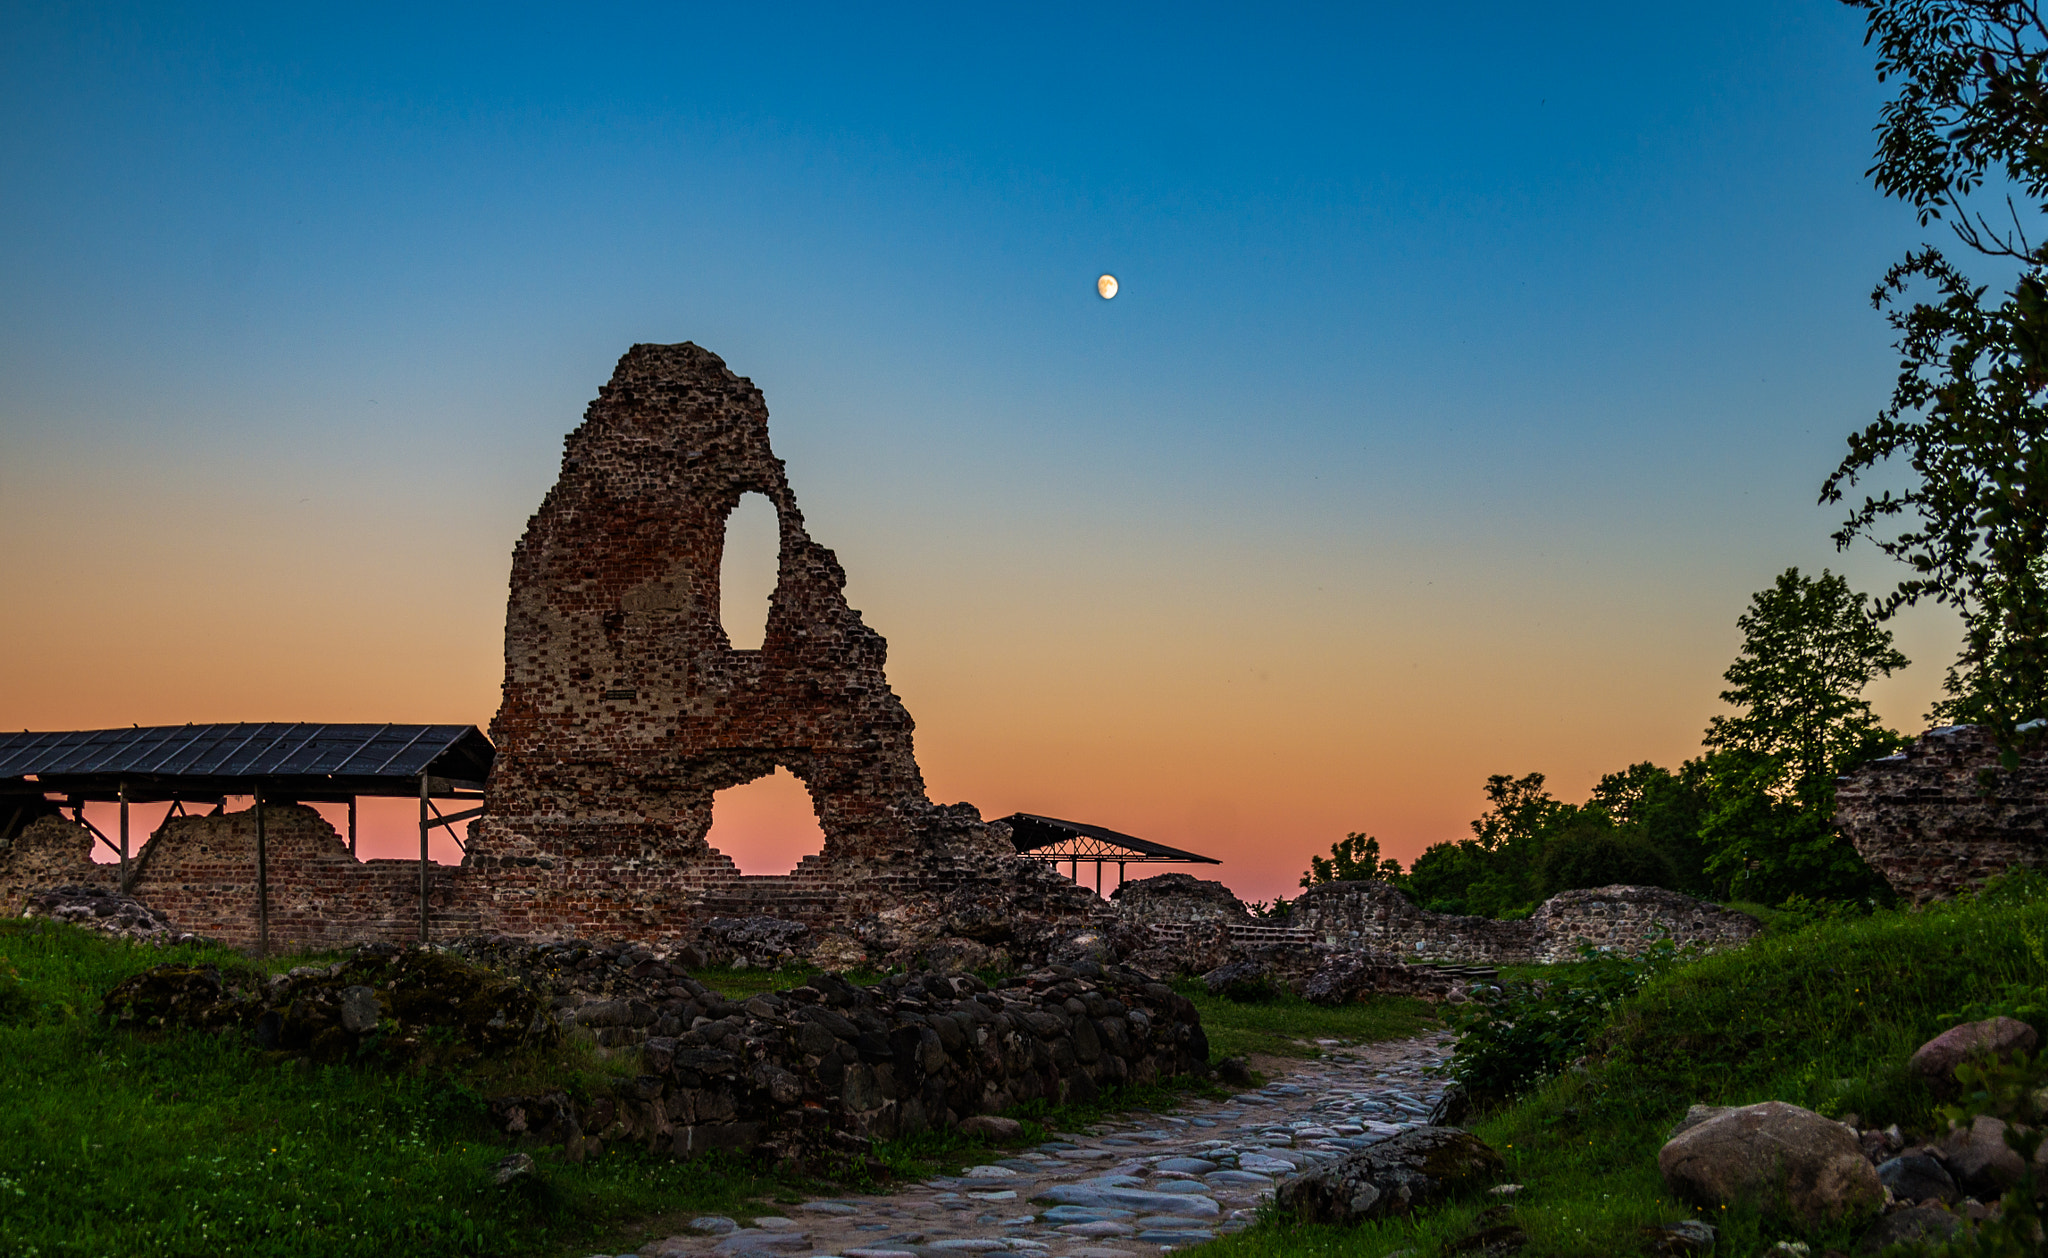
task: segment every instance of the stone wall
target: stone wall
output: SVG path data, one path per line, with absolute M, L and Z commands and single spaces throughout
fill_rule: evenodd
M 733 1004 L 691 983 L 663 1004 L 684 1003 L 695 1026 L 679 1034 L 646 1034 L 644 1028 L 661 1017 L 654 1004 L 616 999 L 588 1002 L 566 1012 L 566 1022 L 614 1041 L 639 1021 L 639 1074 L 609 1095 L 577 1106 L 562 1098 L 508 1098 L 493 1106 L 507 1130 L 588 1152 L 590 1141 L 629 1141 L 682 1156 L 710 1149 L 760 1149 L 790 1159 L 822 1147 L 857 1152 L 869 1140 L 955 1127 L 966 1118 L 1040 1100 L 1055 1104 L 1092 1101 L 1104 1088 L 1206 1071 L 1209 1047 L 1192 1004 L 1163 985 L 1126 970 L 1054 967 L 991 988 L 972 976 L 900 975 L 869 989 L 825 975 L 802 987 Z
M 2023 755 L 2016 770 L 2003 768 L 1995 739 L 1987 729 L 1965 725 L 1931 729 L 1898 754 L 1865 764 L 1837 781 L 1835 825 L 1900 896 L 1916 905 L 1955 894 L 2015 866 L 2048 866 L 2048 751 L 2036 749 Z
M 1566 891 L 1544 902 L 1528 920 L 1537 935 L 1536 960 L 1545 963 L 1575 960 L 1581 945 L 1633 955 L 1657 938 L 1668 937 L 1681 946 L 1697 945 L 1712 949 L 1740 946 L 1760 931 L 1760 923 L 1749 915 L 1662 888 L 1619 885 Z
M 1653 939 L 1666 935 L 1680 945 L 1735 946 L 1749 939 L 1760 927 L 1754 918 L 1674 892 L 1650 887 L 1614 886 L 1565 892 L 1543 903 L 1528 920 L 1506 921 L 1435 913 L 1414 905 L 1389 885 L 1377 882 L 1347 882 L 1311 886 L 1295 901 L 1291 924 L 1308 930 L 1325 946 L 1396 953 L 1408 959 L 1491 965 L 1545 963 L 1574 959 L 1581 943 L 1634 954 Z
M 0 846 L 0 916 L 21 916 L 29 893 L 65 885 L 113 887 L 117 880 L 116 868 L 93 863 L 91 856 L 94 838 L 84 827 L 60 817 L 45 816 L 36 820 Z
M 1306 888 L 1293 904 L 1289 924 L 1308 931 L 1325 946 L 1400 954 L 1405 959 L 1503 964 L 1535 963 L 1542 941 L 1530 921 L 1500 921 L 1479 917 L 1438 914 L 1415 905 L 1393 887 L 1381 881 L 1323 883 Z
M 270 938 L 273 948 L 324 948 L 364 942 L 408 943 L 418 938 L 418 863 L 400 860 L 357 861 L 338 832 L 312 808 L 274 802 L 265 806 Z M 182 929 L 244 948 L 257 942 L 255 828 L 253 809 L 219 815 L 170 817 L 131 859 L 130 894 Z M 73 822 L 45 817 L 0 853 L 0 914 L 20 913 L 28 891 L 64 886 L 115 886 L 119 868 L 91 861 L 92 836 Z M 477 928 L 477 913 L 467 906 L 460 870 L 430 865 L 430 915 L 439 938 Z
M 1203 922 L 1251 923 L 1252 918 L 1246 906 L 1221 882 L 1199 879 L 1184 873 L 1170 873 L 1127 882 L 1117 887 L 1110 897 L 1124 919 L 1136 924 L 1183 924 Z

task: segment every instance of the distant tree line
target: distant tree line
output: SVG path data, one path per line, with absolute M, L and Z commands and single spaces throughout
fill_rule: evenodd
M 1778 904 L 1792 900 L 1889 903 L 1891 891 L 1831 826 L 1836 776 L 1902 746 L 1904 738 L 1880 725 L 1862 694 L 1871 681 L 1908 665 L 1868 600 L 1830 571 L 1809 579 L 1794 567 L 1754 597 L 1738 622 L 1745 639 L 1720 697 L 1735 709 L 1707 726 L 1700 755 L 1671 770 L 1644 761 L 1605 775 L 1582 804 L 1554 799 L 1542 773 L 1492 775 L 1486 782 L 1487 811 L 1470 823 L 1471 837 L 1432 845 L 1404 873 L 1398 861 L 1382 856 L 1377 838 L 1355 832 L 1333 846 L 1330 858 L 1315 856 L 1300 885 L 1359 880 L 1387 881 L 1430 910 L 1504 918 L 1523 916 L 1560 891 L 1619 883 L 1660 887 L 1716 899 Z

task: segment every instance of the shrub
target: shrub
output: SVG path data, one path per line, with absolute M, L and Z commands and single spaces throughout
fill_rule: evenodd
M 1452 1017 L 1461 1036 L 1447 1072 L 1478 1107 L 1497 1106 L 1556 1073 L 1584 1052 L 1592 1037 L 1608 1023 L 1616 1005 L 1655 976 L 1676 966 L 1683 958 L 1668 938 L 1657 940 L 1638 957 L 1599 953 L 1589 945 L 1580 946 L 1583 963 L 1569 980 L 1508 981 Z

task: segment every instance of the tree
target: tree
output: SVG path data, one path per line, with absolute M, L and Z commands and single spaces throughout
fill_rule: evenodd
M 1860 593 L 1825 569 L 1819 579 L 1805 578 L 1795 566 L 1782 573 L 1771 588 L 1757 593 L 1737 623 L 1745 636 L 1737 659 L 1723 675 L 1732 687 L 1719 696 L 1742 711 L 1712 718 L 1703 743 L 1710 749 L 1753 752 L 1778 766 L 1774 793 L 1793 796 L 1804 808 L 1832 807 L 1834 778 L 1849 767 L 1894 749 L 1901 740 L 1879 724 L 1862 692 L 1873 679 L 1909 665 Z
M 1598 781 L 1586 807 L 1603 811 L 1623 834 L 1640 840 L 1662 855 L 1671 868 L 1671 889 L 1704 895 L 1714 889 L 1706 869 L 1707 854 L 1700 841 L 1700 829 L 1706 810 L 1705 794 L 1689 760 L 1676 774 L 1647 761 L 1634 764 L 1619 772 L 1606 774 Z
M 1704 873 L 1722 893 L 1774 903 L 1793 895 L 1836 900 L 1888 899 L 1887 888 L 1832 825 L 1836 776 L 1895 748 L 1904 740 L 1880 725 L 1862 693 L 1871 681 L 1908 665 L 1866 599 L 1829 571 L 1808 579 L 1792 567 L 1753 599 L 1737 622 L 1745 637 L 1738 657 L 1723 676 L 1732 685 L 1720 697 L 1741 710 L 1713 718 L 1703 740 L 1711 754 L 1685 767 L 1701 801 L 1697 837 L 1705 854 Z
M 1809 807 L 1782 790 L 1783 766 L 1773 758 L 1752 750 L 1719 751 L 1686 764 L 1685 773 L 1698 785 L 1705 803 L 1698 833 L 1713 894 L 1775 905 L 1797 895 L 1813 900 L 1891 903 L 1892 890 L 1831 825 L 1832 801 Z
M 1550 797 L 1543 773 L 1531 773 L 1518 778 L 1505 774 L 1490 775 L 1484 791 L 1491 807 L 1471 824 L 1472 839 L 1432 845 L 1411 864 L 1408 889 L 1423 906 L 1439 911 L 1495 917 L 1527 911 L 1541 900 L 1540 859 L 1549 836 L 1579 815 L 1580 810 Z
M 1931 284 L 1938 299 L 1891 311 L 1902 360 L 1891 401 L 1875 421 L 1849 438 L 1849 452 L 1822 486 L 1821 501 L 1831 504 L 1881 464 L 1903 457 L 1913 473 L 1909 488 L 1866 495 L 1834 537 L 1839 548 L 1863 536 L 1912 570 L 1878 606 L 1884 618 L 1924 598 L 1956 609 L 1964 623 L 1965 643 L 1949 677 L 1947 711 L 1964 713 L 1996 730 L 2015 764 L 2018 726 L 2043 715 L 2048 680 L 2048 419 L 2048 244 L 2030 244 L 2021 209 L 2038 214 L 2048 198 L 2048 28 L 2035 4 L 2009 0 L 1845 0 L 1867 14 L 1867 43 L 1878 47 L 1878 78 L 1899 83 L 1898 94 L 1883 107 L 1873 180 L 1882 192 L 1915 205 L 1922 225 L 1945 219 L 1963 246 L 2009 270 L 2013 280 L 1995 301 L 1930 245 L 1890 269 L 1872 296 L 1877 307 L 1894 306 L 1917 280 Z M 2003 185 L 2003 222 L 1996 223 L 1977 206 L 1988 179 Z
M 1332 846 L 1330 859 L 1311 855 L 1309 870 L 1301 877 L 1300 886 L 1307 887 L 1318 884 L 1346 881 L 1382 881 L 1398 884 L 1403 880 L 1400 862 L 1391 858 L 1381 859 L 1378 839 L 1354 832 Z
M 1567 890 L 1620 884 L 1651 886 L 1677 890 L 1679 879 L 1669 858 L 1641 835 L 1611 823 L 1597 811 L 1586 810 L 1546 844 L 1539 866 L 1542 892 L 1546 898 Z

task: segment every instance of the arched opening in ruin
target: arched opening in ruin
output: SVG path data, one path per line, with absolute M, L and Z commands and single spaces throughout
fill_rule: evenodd
M 817 819 L 815 804 L 805 783 L 779 765 L 772 774 L 714 793 L 712 823 L 705 839 L 714 850 L 732 859 L 743 875 L 777 875 L 792 872 L 804 857 L 823 851 L 825 837 Z
M 763 645 L 769 608 L 778 581 L 780 569 L 780 519 L 772 502 L 761 493 L 745 493 L 726 519 L 719 578 L 720 619 L 732 650 L 759 650 Z

